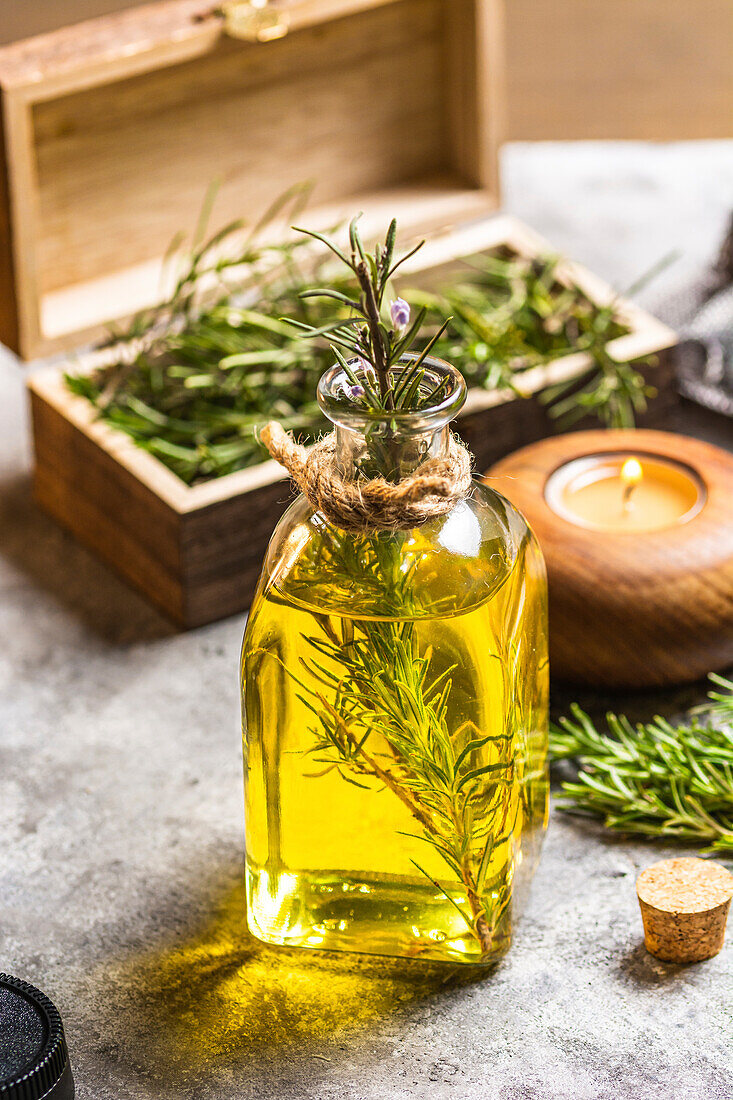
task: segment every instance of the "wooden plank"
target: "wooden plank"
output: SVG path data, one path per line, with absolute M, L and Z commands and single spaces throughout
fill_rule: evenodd
M 452 159 L 459 173 L 476 186 L 480 186 L 479 147 L 481 137 L 478 126 L 479 108 L 477 93 L 478 47 L 476 32 L 477 5 L 469 0 L 454 0 L 450 7 L 445 9 L 443 16 L 443 34 L 447 43 L 446 64 L 448 95 L 448 122 L 447 137 L 452 153 Z
M 18 305 L 10 191 L 11 184 L 6 131 L 6 126 L 4 121 L 5 107 L 4 96 L 0 92 L 0 342 L 12 347 L 20 347 L 20 327 Z
M 125 434 L 115 431 L 107 437 L 113 446 L 104 446 L 84 433 L 60 411 L 45 401 L 41 395 L 31 391 L 31 401 L 36 461 L 76 488 L 81 494 L 99 501 L 100 510 L 134 533 L 141 544 L 154 552 L 172 574 L 180 572 L 179 525 L 176 512 L 151 488 L 144 484 L 119 462 L 114 447 L 117 436 Z
M 482 186 L 490 192 L 499 196 L 501 192 L 498 152 L 505 139 L 506 125 L 506 85 L 505 0 L 477 0 L 476 7 L 477 70 L 476 75 L 476 86 L 472 94 L 474 102 L 478 105 L 478 177 Z
M 74 535 L 176 621 L 184 624 L 180 546 L 180 518 L 165 502 L 144 486 L 95 441 L 88 437 L 37 393 L 30 393 L 35 449 L 34 492 L 38 503 Z
M 27 385 L 32 396 L 40 399 L 39 409 L 44 406 L 55 411 L 64 422 L 71 425 L 104 453 L 152 495 L 166 503 L 172 511 L 182 511 L 186 503 L 187 487 L 180 479 L 154 457 L 139 447 L 129 435 L 114 428 L 100 418 L 94 406 L 84 398 L 74 395 L 67 387 L 64 378 L 65 369 L 92 370 L 97 367 L 100 358 L 93 353 L 85 359 L 61 369 L 55 366 L 46 367 L 30 375 Z M 51 434 L 59 428 L 57 422 Z
M 500 196 L 500 185 L 496 152 L 502 142 L 504 129 L 503 0 L 453 0 L 444 10 L 444 34 L 447 45 L 446 61 L 448 69 L 449 117 L 449 139 L 452 151 L 452 162 L 469 183 Z
M 139 0 L 35 0 L 31 3 L 20 3 L 16 0 L 0 0 L 0 45 L 5 45 L 51 32 L 65 26 L 95 18 L 128 8 L 139 6 Z
M 635 139 L 670 140 L 731 137 L 733 130 L 733 4 L 726 0 L 616 0 L 513 0 L 506 4 L 508 140 Z
M 559 5 L 551 0 L 512 0 L 506 6 L 508 62 L 508 138 L 521 140 L 604 137 L 668 140 L 727 137 L 731 134 L 731 0 L 697 0 L 693 9 L 687 0 L 568 0 Z M 16 0 L 0 0 L 0 41 L 14 42 L 85 18 L 136 6 L 133 0 L 37 0 L 22 5 Z M 192 0 L 191 15 L 214 6 L 203 0 Z M 117 36 L 120 52 L 125 46 L 125 30 L 122 22 Z M 76 64 L 70 44 L 66 64 Z M 333 8 L 343 0 L 330 0 Z
M 225 32 L 225 22 L 220 13 L 220 5 L 202 0 L 161 0 L 157 3 L 144 4 L 27 38 L 0 48 L 0 86 L 25 90 L 29 100 L 38 101 L 67 94 L 197 58 L 209 52 Z M 289 29 L 298 30 L 397 3 L 402 0 L 297 0 L 291 4 L 279 5 L 286 10 Z
M 34 496 L 38 504 L 83 545 L 95 554 L 129 584 L 139 591 L 175 623 L 186 629 L 189 625 L 184 615 L 182 586 L 179 579 L 163 568 L 157 555 L 141 545 L 127 529 L 121 525 L 119 519 L 99 507 L 99 497 L 89 498 L 82 494 L 76 485 L 59 478 L 54 471 L 40 464 L 34 472 Z
M 275 482 L 188 513 L 183 519 L 182 537 L 183 584 L 185 603 L 185 620 L 188 625 L 198 625 L 244 611 L 249 607 L 258 581 L 264 556 L 276 522 L 297 496 L 288 478 L 280 478 Z
M 8 255 L 5 262 L 11 265 L 14 281 L 14 293 L 5 306 L 6 311 L 13 305 L 13 314 L 8 318 L 7 333 L 16 338 L 8 345 L 21 352 L 32 348 L 40 341 L 38 305 L 40 293 L 38 273 L 38 194 L 35 153 L 30 109 L 22 96 L 4 89 L 0 94 L 0 105 L 2 109 L 3 166 L 4 182 L 1 186 L 7 197 L 7 237 Z

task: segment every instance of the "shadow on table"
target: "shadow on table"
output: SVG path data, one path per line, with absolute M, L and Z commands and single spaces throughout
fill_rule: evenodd
M 638 944 L 624 955 L 620 961 L 619 968 L 622 979 L 641 987 L 652 987 L 664 985 L 682 977 L 688 969 L 686 966 L 657 959 L 647 951 L 642 939 Z
M 86 627 L 110 644 L 123 644 L 160 638 L 175 633 L 175 627 L 148 604 L 40 510 L 33 500 L 30 477 L 18 477 L 0 482 L 0 556 L 25 575 L 44 593 L 48 593 L 71 614 L 82 621 Z M 29 598 L 28 613 L 33 613 Z
M 185 1082 L 187 1086 L 224 1078 L 235 1072 L 256 1071 L 257 1062 L 267 1063 L 272 1054 L 283 1060 L 330 1060 L 318 1052 L 323 1042 L 340 1035 L 345 1041 L 415 1002 L 426 1000 L 445 989 L 481 980 L 488 970 L 356 956 L 267 947 L 246 932 L 244 885 L 235 887 L 223 900 L 215 918 L 191 940 L 171 950 L 142 958 L 115 975 L 117 988 L 134 991 L 132 1005 L 124 998 L 124 1030 L 148 1065 L 153 1062 L 169 1086 Z

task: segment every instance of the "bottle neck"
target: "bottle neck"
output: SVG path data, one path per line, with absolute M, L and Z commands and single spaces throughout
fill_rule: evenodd
M 407 428 L 394 428 L 387 423 L 370 425 L 368 432 L 336 425 L 337 462 L 340 474 L 346 481 L 364 477 L 371 478 L 380 476 L 395 482 L 414 473 L 426 460 L 433 458 L 443 458 L 448 454 L 449 430 L 446 424 L 432 430 L 412 432 Z
M 393 403 L 365 400 L 365 395 L 375 386 L 374 371 L 362 361 L 355 359 L 344 365 L 336 364 L 321 376 L 318 388 L 318 404 L 336 429 L 336 463 L 340 476 L 346 480 L 383 478 L 394 483 L 412 475 L 426 460 L 446 458 L 450 451 L 449 424 L 461 409 L 466 395 L 466 384 L 459 372 L 443 361 L 429 356 L 420 359 L 419 372 L 415 373 L 415 356 L 409 354 L 391 367 L 389 374 Z M 409 400 L 402 392 L 408 386 Z

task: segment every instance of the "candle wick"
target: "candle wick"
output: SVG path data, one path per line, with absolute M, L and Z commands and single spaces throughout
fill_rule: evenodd
M 634 489 L 641 479 L 642 475 L 642 470 L 638 461 L 634 458 L 630 457 L 624 463 L 621 469 L 622 493 L 622 511 L 625 515 L 631 511 L 632 501 L 632 494 Z

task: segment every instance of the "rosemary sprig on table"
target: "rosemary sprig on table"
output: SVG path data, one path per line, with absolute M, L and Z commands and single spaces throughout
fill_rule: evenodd
M 313 396 L 317 380 L 333 359 L 324 333 L 305 347 L 295 326 L 281 322 L 283 315 L 317 330 L 330 319 L 341 323 L 341 336 L 357 335 L 346 321 L 352 309 L 346 276 L 328 277 L 331 300 L 314 294 L 326 263 L 314 257 L 307 238 L 269 244 L 261 239 L 274 214 L 297 211 L 305 192 L 301 187 L 283 196 L 244 239 L 242 226 L 235 221 L 205 240 L 205 225 L 213 197 L 208 198 L 191 245 L 174 242 L 169 259 L 179 267 L 172 292 L 156 308 L 139 313 L 126 330 L 111 330 L 108 344 L 121 347 L 120 359 L 89 374 L 68 373 L 68 387 L 94 404 L 100 416 L 133 437 L 189 484 L 218 477 L 261 461 L 266 455 L 258 440 L 258 428 L 274 416 L 309 442 L 327 427 Z M 498 252 L 471 260 L 459 282 L 434 295 L 404 287 L 400 292 L 421 319 L 411 344 L 420 352 L 433 339 L 432 352 L 457 366 L 470 386 L 491 389 L 511 386 L 521 393 L 522 373 L 582 347 L 593 361 L 586 377 L 546 390 L 542 398 L 563 427 L 587 413 L 610 426 L 627 426 L 642 407 L 649 392 L 636 366 L 611 360 L 605 345 L 625 330 L 610 308 L 599 309 L 577 288 L 559 281 L 554 259 L 531 260 Z M 366 342 L 384 341 L 387 328 L 374 323 L 373 311 Z M 382 252 L 382 296 L 395 269 Z M 394 353 L 405 354 L 404 331 L 391 345 Z M 338 349 L 353 354 L 354 342 Z
M 722 690 L 710 691 L 708 704 L 691 712 L 688 723 L 673 725 L 661 717 L 635 727 L 624 716 L 607 715 L 607 732 L 602 731 L 576 703 L 571 708 L 572 718 L 563 718 L 551 728 L 550 747 L 554 760 L 575 759 L 580 767 L 576 781 L 561 784 L 561 808 L 577 814 L 600 817 L 608 828 L 621 832 L 706 845 L 710 851 L 733 854 L 733 682 L 715 674 L 709 678 Z
M 724 725 L 733 729 L 733 681 L 715 673 L 711 673 L 708 678 L 711 683 L 723 690 L 712 690 L 708 692 L 707 702 L 693 709 L 692 714 L 705 716 L 711 722 Z

